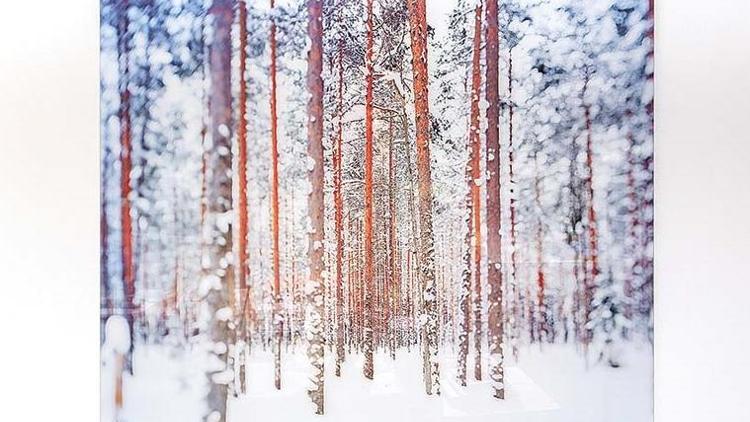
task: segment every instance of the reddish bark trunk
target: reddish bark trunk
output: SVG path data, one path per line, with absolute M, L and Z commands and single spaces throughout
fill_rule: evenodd
M 489 291 L 488 327 L 490 363 L 490 376 L 493 381 L 494 397 L 504 399 L 503 347 L 503 297 L 502 289 L 503 285 L 501 265 L 501 233 L 500 167 L 499 121 L 498 61 L 499 57 L 498 12 L 497 0 L 488 0 L 486 11 L 486 72 L 487 130 L 486 135 L 487 149 L 487 169 L 489 176 L 487 187 L 487 205 L 488 281 Z
M 418 206 L 420 238 L 420 260 L 423 291 L 423 312 L 426 317 L 425 336 L 423 343 L 426 371 L 426 393 L 440 395 L 440 385 L 438 355 L 438 310 L 436 306 L 437 293 L 435 275 L 434 246 L 432 216 L 432 187 L 431 178 L 429 105 L 428 100 L 427 37 L 426 6 L 425 0 L 409 0 L 409 19 L 411 34 L 415 115 L 416 119 L 416 159 L 418 186 Z
M 324 228 L 324 168 L 323 145 L 323 82 L 321 76 L 323 64 L 323 51 L 322 0 L 308 0 L 308 35 L 312 44 L 308 54 L 307 86 L 310 96 L 308 107 L 308 157 L 314 161 L 313 169 L 307 174 L 312 188 L 308 197 L 308 208 L 312 231 L 310 235 L 308 248 L 310 269 L 307 302 L 308 309 L 307 315 L 311 315 L 310 330 L 307 334 L 308 342 L 308 357 L 312 363 L 313 373 L 311 379 L 313 386 L 308 392 L 316 408 L 316 414 L 324 415 L 324 368 L 325 340 L 324 336 L 325 312 L 324 250 L 323 243 L 325 239 Z
M 372 228 L 373 222 L 373 206 L 372 202 L 373 186 L 373 46 L 373 7 L 372 0 L 367 0 L 366 5 L 367 12 L 366 25 L 367 30 L 366 43 L 366 55 L 365 62 L 366 66 L 365 123 L 364 180 L 364 272 L 365 297 L 364 346 L 365 361 L 363 371 L 365 378 L 373 379 L 373 349 L 372 302 L 374 298 L 374 265 Z
M 241 296 L 243 300 L 241 316 L 243 323 L 249 318 L 252 323 L 253 308 L 252 293 L 247 282 L 249 277 L 248 254 L 248 217 L 247 168 L 247 125 L 248 125 L 246 64 L 247 60 L 247 8 L 244 0 L 239 0 L 238 4 L 239 36 L 239 75 L 240 81 L 238 101 L 239 106 L 237 162 L 238 176 L 239 181 L 238 218 L 239 227 L 238 244 L 239 287 Z M 246 328 L 243 324 L 241 333 L 244 339 L 246 336 Z
M 482 7 L 480 2 L 475 8 L 472 59 L 470 110 L 470 124 L 468 138 L 469 159 L 466 170 L 466 175 L 468 186 L 466 201 L 467 215 L 467 225 L 465 261 L 466 272 L 459 306 L 461 314 L 459 341 L 459 362 L 458 379 L 461 385 L 466 385 L 467 359 L 469 348 L 469 334 L 471 327 L 472 308 L 475 316 L 474 336 L 475 340 L 474 346 L 475 352 L 474 375 L 477 380 L 481 380 L 481 290 L 479 269 L 481 260 L 481 237 L 479 223 L 480 202 L 479 187 L 476 181 L 480 178 L 480 165 L 479 99 L 481 87 L 480 59 L 481 47 Z M 472 276 L 474 276 L 475 288 L 474 302 L 472 307 Z M 475 257 L 472 262 L 472 251 Z
M 125 300 L 124 311 L 128 324 L 131 341 L 129 350 L 126 359 L 126 366 L 132 374 L 132 354 L 134 342 L 134 317 L 137 310 L 134 302 L 135 294 L 135 276 L 133 256 L 133 230 L 130 199 L 131 192 L 132 148 L 129 78 L 129 35 L 128 31 L 129 21 L 127 14 L 129 6 L 128 0 L 122 0 L 119 6 L 117 26 L 117 42 L 118 62 L 120 78 L 119 83 L 119 92 L 120 104 L 118 113 L 120 124 L 120 194 L 121 245 L 122 281 Z
M 226 420 L 226 407 L 228 388 L 234 382 L 218 383 L 212 380 L 217 373 L 222 373 L 232 367 L 232 360 L 228 350 L 232 348 L 235 340 L 229 321 L 218 317 L 215 312 L 229 307 L 231 310 L 234 292 L 234 268 L 232 262 L 222 263 L 222 259 L 232 253 L 232 221 L 227 225 L 221 221 L 222 216 L 230 212 L 232 207 L 232 185 L 231 122 L 232 118 L 231 73 L 231 29 L 233 17 L 231 0 L 214 0 L 209 12 L 213 18 L 213 37 L 209 54 L 210 78 L 211 85 L 209 108 L 211 135 L 213 146 L 207 156 L 208 181 L 207 188 L 207 216 L 209 220 L 210 238 L 208 242 L 211 266 L 205 270 L 220 280 L 221 289 L 211 289 L 206 298 L 212 317 L 210 330 L 211 342 L 227 344 L 227 348 L 222 351 L 215 351 L 215 356 L 223 364 L 208 374 L 211 384 L 208 396 L 209 413 L 218 413 L 217 421 L 222 422 Z
M 480 184 L 484 182 L 480 164 L 481 154 L 479 99 L 481 92 L 481 73 L 480 69 L 481 41 L 481 3 L 477 8 L 475 19 L 475 36 L 473 50 L 472 71 L 471 148 L 471 170 L 472 184 L 471 188 L 472 202 L 472 221 L 474 241 L 474 271 L 473 275 L 474 281 L 474 340 L 475 356 L 474 375 L 476 380 L 482 380 L 481 348 L 482 350 L 482 302 L 481 269 L 482 251 L 481 220 L 481 199 Z
M 271 142 L 272 168 L 271 182 L 272 246 L 273 256 L 272 260 L 273 270 L 273 303 L 274 349 L 275 389 L 281 389 L 281 345 L 283 333 L 283 319 L 281 309 L 280 282 L 279 222 L 278 155 L 277 100 L 276 93 L 277 89 L 276 70 L 276 26 L 273 16 L 271 22 L 269 39 L 270 47 L 270 67 L 271 89 L 270 100 L 271 122 Z M 273 10 L 275 6 L 274 0 L 270 0 L 270 6 Z

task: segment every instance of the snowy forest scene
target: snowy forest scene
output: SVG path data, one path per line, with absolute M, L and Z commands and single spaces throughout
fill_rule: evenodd
M 410 421 L 648 422 L 653 420 L 653 152 L 654 0 L 100 0 L 100 290 L 100 417 L 105 422 Z

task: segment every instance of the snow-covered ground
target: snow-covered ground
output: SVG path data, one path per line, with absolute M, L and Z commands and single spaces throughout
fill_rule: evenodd
M 308 420 L 401 422 L 438 421 L 617 422 L 646 422 L 652 420 L 652 355 L 650 346 L 629 345 L 622 367 L 615 369 L 602 364 L 587 363 L 572 345 L 536 345 L 521 348 L 519 362 L 510 361 L 506 368 L 506 401 L 492 399 L 489 381 L 470 381 L 468 387 L 461 387 L 455 380 L 455 357 L 447 350 L 441 357 L 441 396 L 424 395 L 419 353 L 401 351 L 394 362 L 387 354 L 379 353 L 375 355 L 375 379 L 367 382 L 362 375 L 362 357 L 358 355 L 347 356 L 340 379 L 333 375 L 332 355 L 328 353 L 326 365 L 326 416 L 313 415 L 312 405 L 306 395 L 308 367 L 303 351 L 282 353 L 282 391 L 273 388 L 273 364 L 270 352 L 257 351 L 251 355 L 248 364 L 248 390 L 246 395 L 229 399 L 228 421 L 274 420 L 295 422 Z M 208 388 L 202 370 L 201 350 L 181 351 L 165 346 L 142 346 L 136 349 L 135 360 L 136 376 L 124 378 L 124 407 L 119 413 L 119 421 L 130 422 L 200 421 L 206 410 L 202 398 Z M 102 421 L 114 421 L 113 371 L 105 351 L 102 373 Z M 469 375 L 473 374 L 470 364 Z

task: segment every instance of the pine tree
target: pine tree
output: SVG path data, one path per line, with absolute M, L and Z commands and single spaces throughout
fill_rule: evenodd
M 479 187 L 477 182 L 480 178 L 479 162 L 480 158 L 479 115 L 479 102 L 481 79 L 480 68 L 481 26 L 482 7 L 480 2 L 475 8 L 471 69 L 470 116 L 467 140 L 468 158 L 466 169 L 467 188 L 466 207 L 466 222 L 467 226 L 464 256 L 464 262 L 465 268 L 463 274 L 460 301 L 460 306 L 462 317 L 460 328 L 459 370 L 458 377 L 461 384 L 466 385 L 467 356 L 469 349 L 469 336 L 471 321 L 471 308 L 474 307 L 475 329 L 475 376 L 476 380 L 481 380 L 481 293 L 480 276 L 481 248 L 479 224 L 479 214 L 480 210 L 479 197 Z M 472 275 L 474 276 L 476 292 L 473 306 L 471 301 Z M 472 247 L 473 245 L 474 261 L 472 261 Z
M 230 304 L 230 298 L 234 290 L 234 270 L 232 262 L 232 222 L 230 216 L 232 200 L 232 186 L 231 171 L 232 165 L 231 142 L 231 48 L 232 4 L 230 0 L 214 0 L 209 12 L 213 17 L 213 37 L 209 52 L 209 65 L 211 85 L 209 108 L 210 128 L 212 147 L 208 154 L 207 219 L 211 235 L 211 242 L 209 246 L 210 266 L 204 269 L 208 272 L 202 281 L 206 286 L 208 293 L 205 299 L 211 316 L 210 336 L 213 343 L 225 346 L 213 349 L 221 364 L 208 374 L 210 381 L 210 389 L 208 394 L 209 418 L 221 422 L 226 421 L 226 411 L 228 386 L 232 384 L 233 372 L 230 366 L 229 350 L 232 346 L 230 325 L 233 314 Z
M 482 308 L 481 269 L 482 255 L 481 219 L 481 206 L 480 185 L 485 182 L 480 167 L 481 153 L 479 102 L 481 87 L 480 57 L 481 43 L 481 18 L 482 8 L 480 3 L 475 10 L 474 40 L 472 58 L 472 84 L 471 97 L 472 103 L 470 128 L 471 140 L 471 168 L 472 226 L 474 253 L 473 277 L 474 281 L 474 301 L 473 305 L 474 321 L 474 351 L 475 355 L 474 374 L 476 380 L 481 380 L 482 376 L 481 353 L 482 345 Z
M 432 187 L 431 174 L 428 90 L 426 5 L 424 0 L 409 0 L 409 18 L 411 33 L 414 82 L 414 102 L 416 121 L 416 141 L 418 184 L 418 207 L 419 211 L 421 283 L 423 290 L 421 323 L 424 327 L 426 336 L 423 340 L 423 350 L 426 350 L 426 393 L 440 395 L 440 376 L 439 372 L 436 291 L 433 230 L 432 223 Z
M 325 320 L 325 302 L 324 288 L 325 284 L 323 254 L 324 227 L 323 172 L 323 81 L 321 77 L 323 62 L 323 53 L 322 0 L 308 0 L 308 33 L 311 43 L 311 48 L 308 54 L 308 89 L 311 95 L 308 106 L 308 158 L 314 162 L 308 176 L 312 187 L 308 199 L 308 207 L 312 224 L 309 243 L 310 277 L 308 288 L 306 322 L 308 326 L 308 358 L 312 361 L 314 389 L 310 390 L 309 394 L 316 407 L 316 414 L 324 414 L 324 364 L 325 342 L 323 334 L 323 324 Z
M 249 340 L 247 322 L 253 320 L 253 300 L 251 287 L 248 283 L 249 274 L 248 251 L 248 223 L 247 162 L 248 158 L 247 147 L 247 118 L 248 114 L 247 101 L 247 7 L 244 0 L 239 0 L 237 4 L 238 12 L 239 60 L 239 92 L 238 101 L 239 111 L 237 133 L 237 176 L 239 184 L 237 214 L 238 212 L 238 266 L 240 295 L 241 299 L 240 317 L 241 323 L 239 328 L 243 345 Z M 244 356 L 244 350 L 240 350 L 239 377 L 240 389 L 244 394 L 246 387 L 246 380 Z
M 490 362 L 490 376 L 493 381 L 494 397 L 504 399 L 503 346 L 503 286 L 501 262 L 501 232 L 500 179 L 499 108 L 498 73 L 499 44 L 498 35 L 498 17 L 497 0 L 488 0 L 486 8 L 486 75 L 487 127 L 486 136 L 487 170 L 489 174 L 487 186 L 487 229 L 488 259 L 487 264 L 489 292 L 488 327 Z
M 279 169 L 277 99 L 277 80 L 276 73 L 277 69 L 276 32 L 275 1 L 270 0 L 271 14 L 271 21 L 269 38 L 270 50 L 270 74 L 271 86 L 270 103 L 271 125 L 271 160 L 272 164 L 271 171 L 271 215 L 273 283 L 273 308 L 274 350 L 275 386 L 277 390 L 281 388 L 281 347 L 283 332 L 284 320 L 281 307 L 280 276 L 279 223 L 280 219 L 279 210 Z
M 373 353 L 374 346 L 373 332 L 374 270 L 373 237 L 373 153 L 373 75 L 374 71 L 373 58 L 373 7 L 372 0 L 367 0 L 366 4 L 367 12 L 366 23 L 367 31 L 366 64 L 365 77 L 366 81 L 365 108 L 365 137 L 364 160 L 364 230 L 363 234 L 364 262 L 364 349 L 365 359 L 363 371 L 365 378 L 372 379 L 374 374 Z
M 120 205 L 122 282 L 124 294 L 124 310 L 129 329 L 130 343 L 130 348 L 126 357 L 126 365 L 129 371 L 133 374 L 132 356 L 134 345 L 134 318 L 137 311 L 135 304 L 135 278 L 133 248 L 133 229 L 131 213 L 131 190 L 132 148 L 130 102 L 130 81 L 129 58 L 130 40 L 128 12 L 129 0 L 120 0 L 117 4 L 117 49 L 119 72 L 118 88 L 120 101 L 119 110 L 120 134 Z
M 341 365 L 344 360 L 345 320 L 344 315 L 343 276 L 344 242 L 342 178 L 343 140 L 343 114 L 344 88 L 343 49 L 340 45 L 337 60 L 337 98 L 336 111 L 337 115 L 336 130 L 336 141 L 333 156 L 335 224 L 336 250 L 336 338 L 336 366 L 335 370 L 336 376 L 341 376 Z

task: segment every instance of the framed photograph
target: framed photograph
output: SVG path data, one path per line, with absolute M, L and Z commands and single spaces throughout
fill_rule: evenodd
M 109 422 L 372 421 L 431 421 L 648 422 L 653 420 L 654 266 L 654 0 L 100 0 L 100 160 L 101 420 Z

